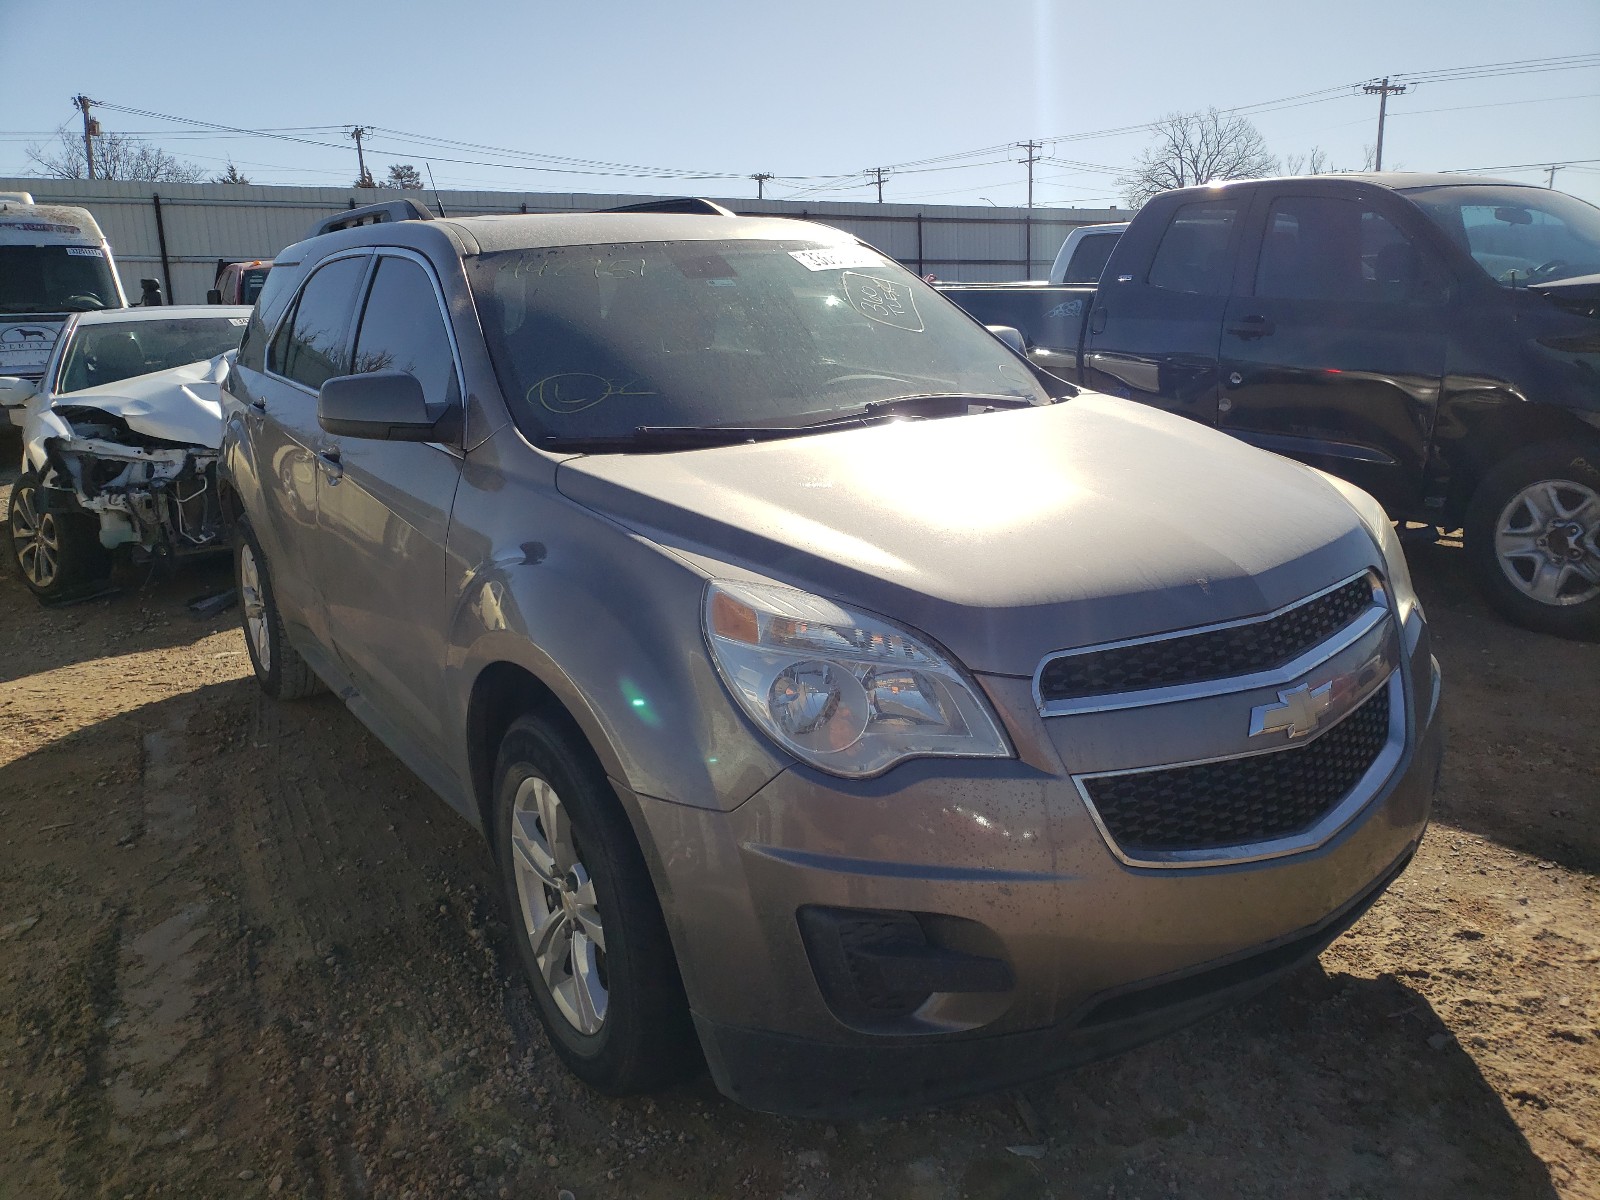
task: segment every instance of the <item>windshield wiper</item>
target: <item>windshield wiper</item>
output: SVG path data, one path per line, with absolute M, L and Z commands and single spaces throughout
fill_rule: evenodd
M 605 453 L 700 448 L 780 439 L 805 435 L 816 431 L 816 425 L 790 426 L 655 426 L 645 425 L 624 434 L 568 437 L 555 436 L 536 439 L 536 444 L 544 449 L 554 451 Z
M 1035 402 L 1024 396 L 968 392 L 930 392 L 909 394 L 868 402 L 860 408 L 826 418 L 813 424 L 812 428 L 854 423 L 865 419 L 884 418 L 902 414 L 943 415 L 959 415 L 976 406 L 988 411 L 1036 406 Z

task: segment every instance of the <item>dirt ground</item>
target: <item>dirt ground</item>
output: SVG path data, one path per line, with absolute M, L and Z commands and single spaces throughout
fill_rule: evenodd
M 904 1119 L 834 1125 L 767 1118 L 734 1108 L 703 1079 L 654 1100 L 601 1099 L 568 1080 L 549 1051 L 515 971 L 485 847 L 331 698 L 283 706 L 258 694 L 233 613 L 200 621 L 184 602 L 227 585 L 226 565 L 200 566 L 151 584 L 130 575 L 120 595 L 51 611 L 37 605 L 11 569 L 0 574 L 0 1200 L 96 1197 L 563 1197 L 783 1197 L 787 1200 L 1243 1197 L 1600 1197 L 1600 650 L 1509 629 L 1471 595 L 1458 546 L 1416 547 L 1412 559 L 1445 670 L 1449 748 L 1434 824 L 1410 872 L 1322 961 L 1256 1001 L 1161 1042 L 1054 1081 Z M 15 463 L 15 436 L 0 434 L 0 462 Z

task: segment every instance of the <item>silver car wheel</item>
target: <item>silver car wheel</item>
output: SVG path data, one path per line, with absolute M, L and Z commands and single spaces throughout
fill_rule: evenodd
M 247 542 L 240 546 L 239 573 L 240 597 L 246 635 L 262 672 L 271 673 L 271 647 L 268 623 L 269 619 L 261 583 L 260 572 L 252 547 Z
M 1503 573 L 1516 589 L 1539 603 L 1554 606 L 1568 606 L 1586 603 L 1600 594 L 1600 494 L 1579 482 L 1558 479 L 1533 482 L 1515 494 L 1502 510 L 1496 524 L 1495 551 Z
M 558 1010 L 572 1027 L 586 1036 L 600 1032 L 608 1010 L 605 934 L 593 881 L 578 857 L 569 816 L 554 788 L 543 778 L 529 777 L 520 783 L 513 802 L 511 838 L 517 890 L 526 934 L 542 977 Z
M 60 548 L 59 531 L 53 514 L 47 512 L 40 514 L 35 507 L 34 492 L 29 489 L 18 492 L 13 498 L 11 517 L 13 545 L 20 567 L 27 578 L 35 587 L 43 589 L 52 585 L 58 573 Z

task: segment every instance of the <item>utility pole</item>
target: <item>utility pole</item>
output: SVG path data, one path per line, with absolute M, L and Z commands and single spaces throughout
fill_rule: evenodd
M 1391 84 L 1389 77 L 1384 77 L 1381 83 L 1369 83 L 1363 86 L 1363 91 L 1368 94 L 1380 94 L 1380 105 L 1374 170 L 1383 171 L 1383 149 L 1387 99 L 1390 94 L 1403 94 L 1408 90 L 1409 84 Z
M 1553 189 L 1555 174 L 1559 166 L 1553 164 L 1548 169 L 1547 189 Z
M 87 179 L 92 180 L 96 179 L 93 146 L 93 137 L 100 132 L 98 121 L 91 116 L 90 109 L 94 102 L 85 95 L 79 94 L 73 97 L 73 102 L 81 111 L 83 123 L 83 139 L 86 157 Z
M 1017 144 L 1017 148 L 1021 148 L 1026 151 L 1027 157 L 1019 161 L 1025 164 L 1027 169 L 1027 207 L 1031 209 L 1034 205 L 1033 196 L 1033 167 L 1035 162 L 1040 161 L 1037 151 L 1043 148 L 1044 143 L 1032 139 L 1026 142 Z
M 350 135 L 355 141 L 358 154 L 359 173 L 356 187 L 371 188 L 376 186 L 365 166 L 362 139 L 367 133 L 364 127 L 356 126 L 351 131 Z
M 890 168 L 884 167 L 877 167 L 866 170 L 865 174 L 874 177 L 877 191 L 877 202 L 883 203 L 883 185 L 885 179 L 890 172 Z
M 749 177 L 758 184 L 758 199 L 764 199 L 764 183 L 774 178 L 773 174 L 767 173 L 756 173 Z

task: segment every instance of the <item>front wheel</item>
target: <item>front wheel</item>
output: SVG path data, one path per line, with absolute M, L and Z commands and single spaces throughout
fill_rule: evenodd
M 1512 622 L 1534 630 L 1582 640 L 1600 640 L 1600 452 L 1577 443 L 1556 443 L 1531 447 L 1513 454 L 1489 471 L 1479 485 L 1468 510 L 1465 529 L 1467 550 L 1480 586 L 1489 602 Z
M 512 723 L 503 741 L 497 764 L 495 845 L 519 954 L 551 1044 L 568 1069 L 590 1086 L 612 1095 L 651 1091 L 688 1074 L 696 1064 L 696 1044 L 673 952 L 651 879 L 628 823 L 603 775 L 575 732 L 560 721 L 526 715 Z
M 323 683 L 287 638 L 261 550 L 248 526 L 241 524 L 235 534 L 235 575 L 244 636 L 255 675 L 262 690 L 275 699 L 294 700 L 308 697 L 324 689 Z
M 111 556 L 99 541 L 99 520 L 90 513 L 53 511 L 45 506 L 45 492 L 38 472 L 25 471 L 13 486 L 9 506 L 8 521 L 14 555 L 25 583 L 40 599 L 48 602 L 66 599 L 109 576 Z

